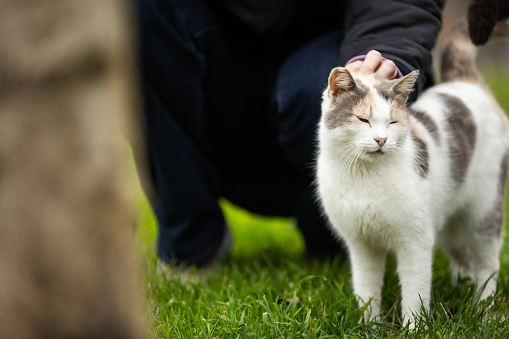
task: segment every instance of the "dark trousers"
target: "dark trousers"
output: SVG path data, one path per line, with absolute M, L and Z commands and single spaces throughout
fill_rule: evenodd
M 224 232 L 224 219 L 217 202 L 219 197 L 225 197 L 240 206 L 259 214 L 295 217 L 304 236 L 309 254 L 334 254 L 340 251 L 340 246 L 333 238 L 315 202 L 313 184 L 313 163 L 316 129 L 320 114 L 321 95 L 326 85 L 329 72 L 337 64 L 342 36 L 339 30 L 324 32 L 317 36 L 302 38 L 289 35 L 275 39 L 258 37 L 226 10 L 202 0 L 138 0 L 138 9 L 141 37 L 140 48 L 147 135 L 153 177 L 157 195 L 155 207 L 159 228 L 158 254 L 165 261 L 200 265 L 210 259 L 219 248 Z

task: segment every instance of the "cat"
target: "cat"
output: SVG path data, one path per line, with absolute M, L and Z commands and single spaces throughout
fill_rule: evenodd
M 363 304 L 371 300 L 365 315 L 366 320 L 379 315 L 386 257 L 389 252 L 395 255 L 402 294 L 403 323 L 413 328 L 422 306 L 429 310 L 432 275 L 432 254 L 435 243 L 439 245 L 450 258 L 453 279 L 457 275 L 470 277 L 486 288 L 479 295 L 484 299 L 496 292 L 496 280 L 499 267 L 499 253 L 502 243 L 503 210 L 509 151 L 509 122 L 475 67 L 475 48 L 470 41 L 465 19 L 452 30 L 442 56 L 442 83 L 426 90 L 414 104 L 407 106 L 407 100 L 419 73 L 413 71 L 401 79 L 391 80 L 349 72 L 346 68 L 339 67 L 332 70 L 322 101 L 322 114 L 319 124 L 316 178 L 318 198 L 335 234 L 344 241 L 349 251 L 354 292 Z

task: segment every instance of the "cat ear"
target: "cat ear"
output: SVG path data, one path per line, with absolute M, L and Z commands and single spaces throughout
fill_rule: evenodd
M 328 92 L 329 96 L 335 96 L 340 93 L 349 91 L 357 87 L 357 85 L 350 72 L 346 68 L 342 67 L 335 67 L 331 72 L 329 79 L 329 83 Z
M 396 82 L 391 88 L 394 93 L 395 93 L 397 97 L 403 98 L 405 102 L 407 101 L 408 97 L 411 92 L 416 81 L 419 75 L 419 71 L 418 70 L 414 70 L 401 79 L 395 80 Z

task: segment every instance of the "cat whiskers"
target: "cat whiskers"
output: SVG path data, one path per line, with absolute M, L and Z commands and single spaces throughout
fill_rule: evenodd
M 357 151 L 352 159 L 348 168 L 347 174 L 350 174 L 350 170 L 356 166 L 357 161 L 360 157 L 363 152 L 363 150 L 361 149 L 357 149 Z
M 391 153 L 398 156 L 397 161 L 401 158 L 409 157 L 415 161 L 419 168 L 423 177 L 427 177 L 426 171 L 425 168 L 427 169 L 429 165 L 422 161 L 422 159 L 425 155 L 422 154 L 421 150 L 415 150 L 418 156 L 414 158 L 412 151 L 408 149 L 406 149 L 398 145 L 394 145 L 392 149 L 396 150 L 392 152 Z
M 418 165 L 421 172 L 423 172 L 420 174 L 424 177 L 427 177 L 427 174 L 425 168 L 428 169 L 428 165 L 421 160 L 424 156 L 424 154 L 423 156 L 419 150 L 417 152 L 418 156 L 415 159 Z
M 336 162 L 337 164 L 341 163 L 341 160 L 346 156 L 351 154 L 349 153 L 352 149 L 356 147 L 356 143 L 355 141 L 351 141 L 339 149 L 336 153 Z
M 343 170 L 346 170 L 346 175 L 349 175 L 352 169 L 359 158 L 363 151 L 362 148 L 358 148 L 356 143 L 355 142 L 351 142 L 352 145 L 347 149 L 338 161 L 338 166 L 341 162 L 343 166 L 339 169 L 338 173 L 342 175 L 343 174 Z M 347 157 L 344 162 L 341 161 L 342 159 L 346 154 L 348 156 Z M 353 152 L 349 152 L 354 148 Z M 341 149 L 340 151 L 337 152 L 341 152 Z
M 338 174 L 341 174 L 346 165 L 355 152 L 352 153 L 351 151 L 356 148 L 356 144 L 353 140 L 341 148 L 336 152 L 336 163 L 338 170 Z M 342 164 L 341 168 L 339 168 L 340 163 L 341 164 Z
M 389 155 L 396 157 L 396 161 L 398 161 L 401 159 L 402 159 L 410 154 L 410 151 L 396 144 L 395 143 L 386 153 Z

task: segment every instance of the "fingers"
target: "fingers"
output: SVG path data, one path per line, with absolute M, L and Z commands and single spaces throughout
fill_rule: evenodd
M 345 66 L 350 72 L 359 72 L 363 64 L 363 62 L 362 60 L 358 60 L 353 62 Z
M 378 69 L 375 73 L 379 76 L 386 79 L 395 79 L 397 76 L 397 68 L 395 64 L 392 60 L 384 60 Z
M 392 60 L 384 60 L 381 53 L 375 50 L 371 50 L 366 54 L 366 58 L 363 60 L 358 60 L 349 64 L 345 66 L 348 70 L 352 72 L 356 72 L 367 75 L 375 73 L 380 77 L 387 79 L 395 79 L 397 76 L 397 68 L 395 64 Z
M 366 57 L 360 70 L 361 73 L 366 74 L 376 73 L 376 72 L 382 64 L 383 62 L 383 58 L 381 53 L 375 50 L 370 50 L 366 55 Z

